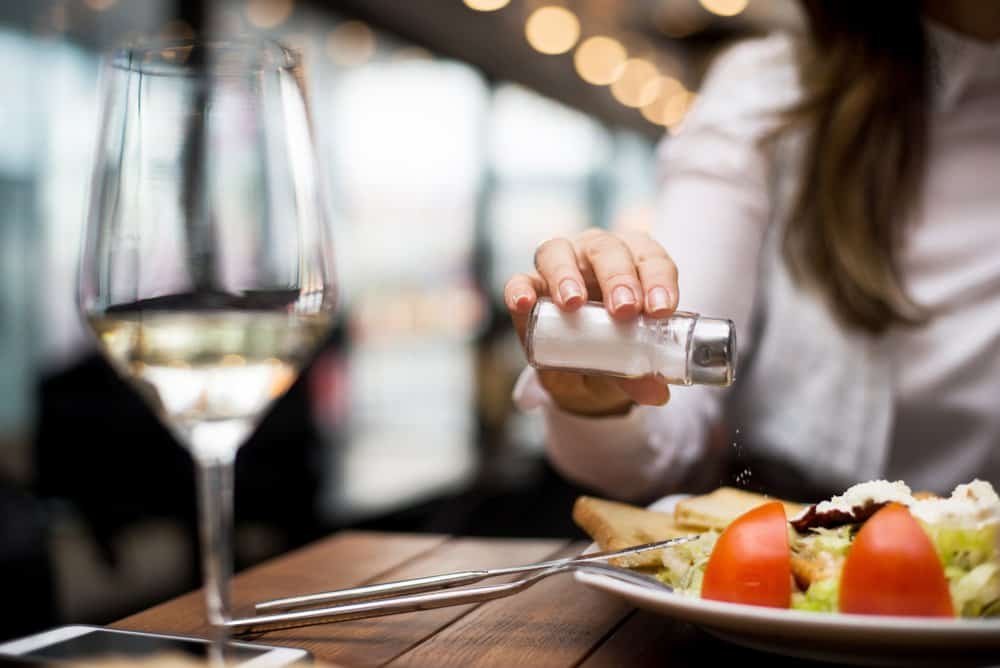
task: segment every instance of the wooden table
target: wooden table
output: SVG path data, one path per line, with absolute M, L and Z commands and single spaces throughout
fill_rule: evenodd
M 319 663 L 346 666 L 495 666 L 536 667 L 691 666 L 724 665 L 761 659 L 770 668 L 814 664 L 754 652 L 721 642 L 685 623 L 633 609 L 623 601 L 576 583 L 570 575 L 552 577 L 515 596 L 484 603 L 385 617 L 269 632 L 249 640 L 308 649 Z M 346 531 L 238 574 L 233 582 L 233 596 L 236 615 L 251 615 L 254 601 L 368 583 L 464 569 L 513 565 L 578 553 L 586 544 L 557 540 L 463 538 L 431 535 L 375 533 Z M 117 628 L 208 637 L 201 592 L 193 592 L 115 623 Z

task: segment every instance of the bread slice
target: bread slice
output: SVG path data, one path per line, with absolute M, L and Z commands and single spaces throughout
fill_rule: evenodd
M 573 521 L 590 536 L 602 550 L 615 550 L 690 534 L 695 532 L 678 527 L 672 514 L 648 510 L 627 504 L 581 495 L 576 501 L 573 510 Z M 657 568 L 662 566 L 662 550 L 656 550 L 614 559 L 610 562 L 617 566 L 631 568 Z
M 722 530 L 732 521 L 749 510 L 770 501 L 776 500 L 766 496 L 729 487 L 722 487 L 706 495 L 691 497 L 677 503 L 674 515 L 675 523 L 679 528 L 697 531 L 712 529 Z M 792 502 L 781 501 L 785 508 L 786 517 L 791 518 L 799 514 L 806 506 Z

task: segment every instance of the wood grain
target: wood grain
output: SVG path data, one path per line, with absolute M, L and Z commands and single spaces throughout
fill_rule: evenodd
M 483 604 L 390 663 L 393 668 L 416 666 L 491 666 L 570 667 L 584 659 L 631 610 L 628 604 L 605 593 L 578 584 L 568 574 L 552 577 L 515 596 Z M 562 551 L 560 556 L 576 554 L 583 550 L 586 543 L 578 543 Z
M 330 666 L 407 668 L 414 666 L 482 666 L 610 668 L 620 666 L 664 666 L 679 668 L 711 665 L 762 664 L 774 668 L 797 668 L 816 664 L 756 652 L 723 642 L 688 624 L 632 608 L 622 600 L 576 583 L 569 574 L 552 577 L 517 595 L 487 603 L 271 632 L 249 639 L 269 644 L 299 647 L 312 651 L 318 666 Z M 466 569 L 520 564 L 580 552 L 585 544 L 567 545 L 564 540 L 457 539 L 440 536 L 345 532 L 239 574 L 233 582 L 237 615 L 251 615 L 253 601 L 368 583 Z M 116 623 L 117 628 L 207 637 L 201 592 L 193 592 Z
M 350 586 L 366 581 L 444 543 L 448 537 L 435 535 L 381 534 L 358 532 L 343 532 L 240 573 L 233 580 L 233 606 L 238 616 L 253 615 L 253 603 L 260 600 Z M 202 593 L 198 590 L 119 621 L 112 625 L 117 628 L 141 631 L 166 632 L 203 637 L 210 637 L 210 629 L 206 621 Z
M 347 666 L 381 666 L 435 634 L 476 607 L 472 604 L 391 616 L 270 632 L 259 637 L 260 642 L 307 648 L 319 659 Z M 565 541 L 533 540 L 453 539 L 386 574 L 378 580 L 393 580 L 473 568 L 486 568 L 529 563 L 547 558 L 564 546 Z M 500 582 L 505 578 L 490 581 Z
M 547 558 L 566 546 L 564 540 L 450 539 L 383 534 L 343 533 L 305 550 L 239 575 L 234 587 L 239 599 L 238 614 L 251 614 L 252 601 L 379 581 L 392 580 L 464 569 L 505 566 L 532 562 Z M 405 652 L 475 608 L 470 605 L 378 618 L 276 631 L 245 639 L 262 643 L 299 647 L 310 651 L 320 662 L 348 666 L 379 666 Z M 117 627 L 205 636 L 208 632 L 199 591 L 116 623 Z

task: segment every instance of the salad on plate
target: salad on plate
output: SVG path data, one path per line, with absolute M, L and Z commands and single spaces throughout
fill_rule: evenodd
M 661 552 L 654 575 L 683 596 L 824 613 L 836 612 L 931 617 L 1000 617 L 1000 499 L 990 483 L 979 480 L 957 486 L 948 498 L 912 492 L 905 483 L 880 480 L 858 484 L 833 498 L 807 507 L 790 517 L 781 503 L 763 500 L 721 527 L 703 529 L 698 539 Z

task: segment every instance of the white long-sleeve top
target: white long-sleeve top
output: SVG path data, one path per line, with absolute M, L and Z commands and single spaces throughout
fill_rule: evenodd
M 548 457 L 565 476 L 612 496 L 642 500 L 682 486 L 706 463 L 710 430 L 724 421 L 736 446 L 790 462 L 803 477 L 834 488 L 874 476 L 906 480 L 913 488 L 946 491 L 975 477 L 1000 482 L 1000 44 L 982 43 L 929 22 L 929 37 L 935 54 L 929 151 L 923 200 L 910 224 L 900 266 L 910 295 L 934 315 L 928 324 L 915 329 L 897 328 L 878 338 L 842 328 L 819 298 L 803 292 L 789 278 L 775 240 L 795 184 L 796 164 L 783 169 L 758 141 L 776 125 L 775 111 L 788 107 L 801 96 L 791 37 L 780 34 L 733 47 L 715 63 L 681 133 L 661 143 L 662 181 L 653 236 L 667 249 L 679 268 L 680 308 L 735 320 L 741 355 L 735 388 L 677 387 L 665 407 L 636 407 L 625 417 L 585 418 L 558 410 L 529 368 L 518 381 L 514 398 L 522 409 L 540 408 L 545 412 Z

